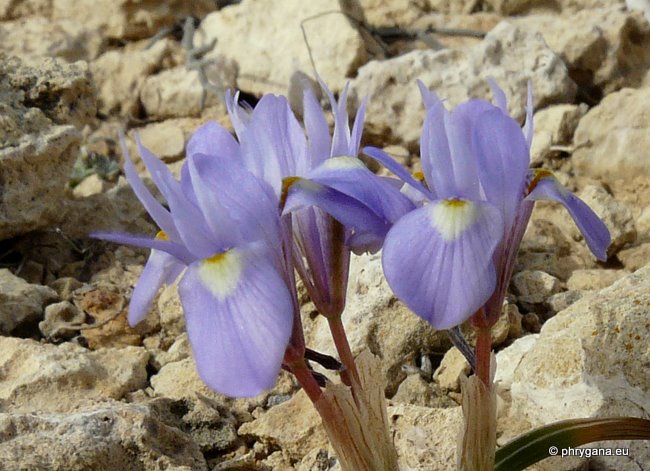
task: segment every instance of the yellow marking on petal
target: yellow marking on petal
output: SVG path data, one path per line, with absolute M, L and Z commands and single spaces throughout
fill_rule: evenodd
M 329 170 L 344 170 L 362 168 L 364 170 L 365 166 L 358 158 L 349 156 L 338 156 L 326 159 L 320 167 Z
M 305 178 L 294 176 L 289 177 L 285 177 L 282 181 L 282 189 L 280 197 L 280 209 L 283 209 L 286 203 L 286 200 L 288 196 L 288 193 L 293 185 L 299 183 L 301 187 L 314 193 L 315 193 L 321 190 L 322 186 Z
M 234 249 L 222 253 L 218 253 L 201 261 L 197 270 L 199 278 L 203 284 L 219 301 L 223 301 L 234 293 L 240 280 L 243 269 L 244 263 L 242 254 L 236 250 Z
M 164 231 L 160 230 L 161 231 L 158 231 L 155 237 L 155 240 L 158 240 L 169 241 L 169 237 L 168 236 Z
M 430 211 L 432 227 L 441 235 L 444 240 L 449 241 L 455 240 L 469 227 L 474 223 L 478 215 L 478 210 L 475 204 L 470 201 L 459 199 L 448 199 L 432 204 Z
M 424 182 L 425 178 L 423 172 L 421 171 L 415 171 L 417 172 L 413 172 L 413 178 L 418 181 L 423 182 Z
M 552 172 L 548 170 L 544 169 L 535 169 L 533 172 L 533 176 L 528 186 L 527 192 L 529 194 L 533 191 L 540 181 L 546 178 L 555 178 Z

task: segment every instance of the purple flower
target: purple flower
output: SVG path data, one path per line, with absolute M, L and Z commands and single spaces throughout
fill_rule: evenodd
M 128 320 L 133 326 L 145 317 L 160 285 L 173 283 L 184 270 L 179 288 L 189 336 L 199 374 L 209 387 L 231 396 L 253 396 L 273 386 L 288 347 L 304 348 L 293 271 L 294 262 L 322 313 L 339 316 L 344 306 L 350 248 L 378 248 L 392 223 L 413 207 L 397 186 L 375 176 L 357 159 L 363 119 L 363 106 L 351 131 L 347 122 L 345 91 L 338 104 L 328 91 L 335 115 L 335 128 L 333 138 L 319 104 L 311 92 L 305 92 L 305 134 L 284 97 L 265 95 L 253 109 L 237 106 L 236 97 L 227 96 L 227 105 L 238 139 L 213 121 L 199 128 L 189 141 L 179 183 L 162 162 L 138 142 L 139 153 L 169 207 L 169 211 L 153 197 L 138 176 L 124 145 L 126 176 L 132 188 L 161 230 L 154 239 L 120 234 L 94 234 L 99 238 L 153 249 L 132 297 Z
M 498 106 L 481 100 L 472 100 L 458 106 L 450 113 L 439 98 L 419 83 L 426 108 L 426 116 L 421 137 L 421 157 L 424 184 L 413 179 L 378 149 L 368 148 L 366 152 L 384 163 L 408 184 L 408 194 L 417 193 L 421 205 L 398 221 L 386 236 L 383 252 L 383 265 L 386 278 L 393 291 L 417 314 L 439 329 L 448 329 L 458 325 L 485 306 L 488 323 L 494 323 L 499 315 L 518 249 L 531 213 L 534 201 L 540 199 L 556 200 L 566 207 L 584 236 L 589 247 L 598 259 L 605 260 L 610 238 L 607 228 L 587 205 L 559 184 L 549 171 L 529 169 L 529 150 L 532 137 L 532 97 L 529 89 L 526 124 L 524 130 L 508 115 L 504 93 L 491 82 Z
M 179 292 L 185 315 L 188 334 L 199 374 L 203 381 L 214 390 L 231 396 L 244 397 L 256 395 L 274 385 L 291 335 L 295 303 L 292 269 L 287 264 L 283 254 L 282 236 L 277 199 L 269 186 L 250 173 L 238 160 L 239 146 L 225 130 L 214 134 L 213 146 L 217 151 L 207 155 L 198 147 L 188 146 L 187 160 L 182 169 L 180 182 L 175 179 L 164 164 L 138 141 L 139 152 L 155 183 L 167 202 L 169 210 L 156 201 L 140 179 L 124 146 L 126 176 L 134 191 L 161 230 L 154 239 L 118 234 L 94 234 L 94 236 L 117 242 L 152 248 L 150 257 L 134 290 L 129 309 L 129 324 L 135 325 L 146 316 L 153 298 L 162 284 L 170 284 L 185 270 L 179 285 Z

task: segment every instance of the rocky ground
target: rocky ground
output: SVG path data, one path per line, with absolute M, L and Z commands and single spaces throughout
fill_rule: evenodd
M 0 0 L 0 456 L 1 470 L 340 470 L 314 410 L 289 376 L 282 375 L 275 389 L 250 400 L 231 400 L 207 390 L 195 373 L 175 288 L 162 289 L 146 322 L 133 330 L 125 321 L 129 298 L 147 255 L 144 251 L 93 241 L 86 234 L 100 228 L 152 235 L 156 229 L 121 176 L 116 131 L 138 132 L 145 144 L 178 171 L 186 140 L 197 125 L 211 118 L 228 124 L 220 93 L 236 86 L 251 104 L 264 92 L 286 93 L 293 73 L 313 70 L 300 27 L 303 23 L 314 63 L 325 81 L 337 92 L 350 80 L 353 105 L 370 94 L 365 143 L 384 147 L 415 170 L 423 110 L 415 82 L 418 78 L 453 105 L 472 97 L 490 97 L 485 78 L 492 77 L 506 90 L 513 115 L 523 117 L 527 80 L 532 80 L 536 109 L 532 164 L 549 168 L 604 219 L 614 238 L 607 263 L 596 263 L 564 209 L 539 202 L 522 245 L 504 314 L 494 333 L 498 357 L 499 444 L 532 427 L 566 418 L 628 415 L 648 418 L 650 409 L 650 3 L 646 0 L 279 0 L 134 2 L 123 0 Z M 468 367 L 443 334 L 432 330 L 394 299 L 381 274 L 379 255 L 354 258 L 345 319 L 354 352 L 368 347 L 383 360 L 391 425 L 404 470 L 452 470 L 459 419 L 459 377 Z M 625 459 L 558 459 L 541 462 L 535 470 L 615 469 L 621 471 L 650 469 L 650 444 L 641 441 L 602 445 L 630 448 Z M 316 350 L 333 353 L 327 327 L 306 299 L 303 308 L 308 344 Z M 184 17 L 194 17 L 194 41 L 182 41 Z

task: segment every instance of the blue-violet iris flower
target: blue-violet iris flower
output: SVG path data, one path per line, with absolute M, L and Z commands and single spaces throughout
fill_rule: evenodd
M 484 100 L 471 100 L 448 111 L 438 97 L 419 82 L 426 112 L 420 143 L 423 180 L 414 179 L 379 149 L 369 148 L 363 150 L 384 164 L 406 182 L 406 194 L 417 194 L 418 207 L 398 221 L 385 238 L 382 259 L 385 276 L 393 291 L 410 309 L 438 329 L 449 329 L 460 324 L 484 307 L 488 325 L 493 324 L 500 314 L 507 287 L 513 270 L 516 254 L 531 214 L 534 201 L 540 199 L 554 200 L 565 206 L 582 233 L 589 247 L 598 259 L 605 261 L 610 240 L 608 229 L 587 205 L 561 185 L 548 170 L 529 169 L 529 152 L 533 133 L 532 112 L 532 93 L 529 85 L 526 122 L 523 130 L 515 120 L 508 115 L 505 94 L 491 81 L 496 106 Z
M 198 374 L 210 388 L 230 396 L 243 397 L 256 395 L 274 384 L 291 342 L 304 349 L 293 271 L 294 262 L 324 312 L 339 313 L 343 305 L 349 252 L 340 252 L 337 240 L 356 250 L 380 247 L 390 226 L 414 205 L 393 184 L 374 175 L 357 159 L 363 120 L 363 106 L 357 116 L 351 132 L 347 123 L 345 92 L 338 104 L 328 90 L 335 114 L 335 130 L 332 138 L 324 114 L 312 93 L 306 90 L 304 118 L 307 137 L 284 97 L 265 94 L 254 109 L 237 105 L 237 97 L 228 95 L 226 101 L 237 139 L 217 123 L 210 122 L 199 128 L 189 140 L 179 182 L 164 164 L 137 140 L 139 154 L 170 209 L 160 204 L 139 177 L 124 145 L 125 175 L 137 196 L 161 230 L 155 238 L 97 232 L 94 237 L 153 249 L 133 293 L 129 309 L 129 323 L 134 326 L 145 317 L 160 286 L 173 283 L 182 273 L 179 291 Z M 332 226 L 340 237 L 332 238 Z

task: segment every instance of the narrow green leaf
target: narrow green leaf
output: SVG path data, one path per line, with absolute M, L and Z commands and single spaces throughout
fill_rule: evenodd
M 636 440 L 641 439 L 650 440 L 650 419 L 625 418 L 595 418 L 566 420 L 547 425 L 533 430 L 516 438 L 497 450 L 494 471 L 519 471 L 550 456 L 549 449 L 556 447 L 558 455 L 563 448 L 574 448 L 589 443 L 607 440 Z

